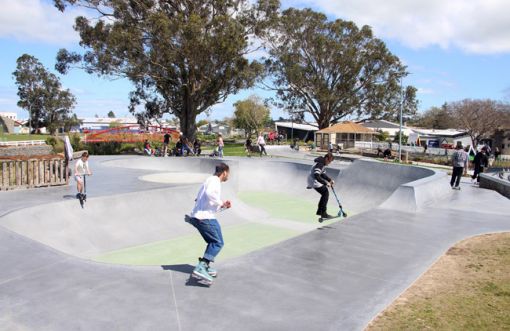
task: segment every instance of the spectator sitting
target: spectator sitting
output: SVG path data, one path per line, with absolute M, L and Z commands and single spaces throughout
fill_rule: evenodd
M 152 156 L 154 154 L 154 150 L 152 149 L 150 144 L 148 140 L 145 140 L 144 147 L 144 153 L 149 156 Z
M 190 153 L 194 155 L 195 154 L 191 147 L 190 146 L 189 140 L 186 138 L 184 138 L 183 141 L 183 150 L 182 154 L 184 155 L 184 151 L 186 151 L 186 156 L 189 156 Z
M 390 148 L 388 148 L 384 150 L 383 154 L 384 160 L 388 160 L 387 159 L 392 157 L 392 152 Z
M 177 141 L 175 148 L 175 155 L 177 156 L 181 156 L 183 155 L 182 148 L 182 143 L 181 139 Z
M 193 150 L 195 155 L 198 156 L 200 156 L 201 152 L 201 143 L 199 139 L 195 139 L 193 146 Z

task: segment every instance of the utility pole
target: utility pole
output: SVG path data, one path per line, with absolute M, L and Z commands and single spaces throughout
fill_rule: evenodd
M 399 162 L 402 162 L 402 128 L 403 104 L 403 96 L 402 83 L 403 77 L 401 77 L 400 80 L 401 95 L 400 110 L 400 121 L 399 140 Z

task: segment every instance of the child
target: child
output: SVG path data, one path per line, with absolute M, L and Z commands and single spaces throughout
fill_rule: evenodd
M 75 167 L 75 174 L 74 178 L 77 183 L 77 190 L 78 192 L 76 196 L 79 199 L 83 199 L 83 187 L 84 189 L 83 180 L 83 176 L 86 175 L 92 175 L 88 164 L 88 160 L 89 156 L 88 152 L 83 152 L 81 158 L 76 162 Z

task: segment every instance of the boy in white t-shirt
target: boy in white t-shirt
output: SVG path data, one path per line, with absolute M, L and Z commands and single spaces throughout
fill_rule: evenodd
M 77 188 L 78 192 L 77 194 L 77 198 L 83 197 L 83 187 L 84 189 L 83 180 L 83 176 L 86 175 L 92 175 L 88 164 L 88 160 L 89 156 L 88 152 L 83 152 L 81 158 L 77 161 L 75 165 L 74 178 L 77 183 Z
M 195 276 L 211 284 L 218 271 L 209 266 L 221 250 L 224 244 L 221 227 L 215 215 L 219 210 L 231 208 L 231 201 L 221 199 L 221 183 L 227 181 L 229 176 L 229 167 L 226 163 L 221 163 L 216 166 L 214 175 L 208 178 L 201 187 L 195 201 L 195 205 L 190 215 L 185 215 L 185 220 L 194 226 L 200 233 L 207 245 L 203 257 L 199 258 L 199 262 L 192 272 Z

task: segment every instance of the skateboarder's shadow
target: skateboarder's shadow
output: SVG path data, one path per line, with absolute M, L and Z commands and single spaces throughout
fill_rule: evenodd
M 163 265 L 161 266 L 163 270 L 168 270 L 180 272 L 189 275 L 188 279 L 186 281 L 185 285 L 187 286 L 208 287 L 210 286 L 205 284 L 204 284 L 197 279 L 191 276 L 191 274 L 194 268 L 194 266 L 187 264 L 180 264 L 178 265 Z

